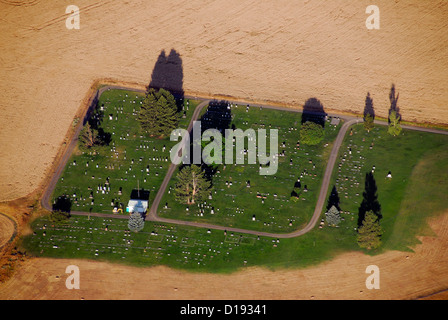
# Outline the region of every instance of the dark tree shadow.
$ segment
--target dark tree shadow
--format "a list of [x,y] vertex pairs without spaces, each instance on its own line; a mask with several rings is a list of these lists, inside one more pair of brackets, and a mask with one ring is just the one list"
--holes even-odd
[[111,143],[112,139],[112,134],[109,132],[105,132],[103,128],[99,128],[98,131],[98,136],[102,145],[108,145]]
[[224,100],[219,101],[217,100],[212,100],[209,104],[205,113],[200,119],[201,123],[201,134],[205,131],[209,129],[216,129],[220,131],[224,135],[226,129],[229,129],[232,119],[231,111],[229,102]]
[[374,120],[375,116],[375,112],[373,104],[373,100],[371,97],[369,92],[368,91],[365,101],[365,106],[363,116],[364,114],[364,118],[368,115],[370,115]]
[[[98,142],[98,144],[103,146],[105,145],[109,145],[112,141],[112,134],[109,132],[103,131],[105,130],[101,127],[104,117],[104,112],[100,106],[98,101],[95,106],[91,112],[87,121],[93,130],[94,129],[98,131],[99,144]],[[104,104],[102,104],[102,107],[104,107]]]
[[[83,126],[85,126],[87,122],[89,122],[93,114],[99,110],[99,92],[98,89],[87,111],[83,120]],[[91,122],[90,125],[92,125]]]
[[147,201],[149,200],[150,192],[149,190],[139,189],[133,189],[131,192],[130,199],[137,200],[143,200]]
[[[211,100],[206,110],[199,120],[201,124],[201,136],[206,130],[211,129],[216,129],[221,133],[224,138],[225,135],[225,130],[230,128],[231,123],[232,119],[231,111],[229,102],[224,100]],[[218,169],[218,165],[210,165],[205,163],[201,157],[201,166],[207,178],[211,180],[212,176],[215,174]],[[193,142],[194,144],[192,133],[190,134],[191,148],[191,154],[193,154]]]
[[381,206],[378,201],[376,181],[375,180],[372,172],[366,173],[365,184],[365,189],[363,193],[363,199],[358,211],[358,227],[362,226],[363,220],[364,222],[365,215],[367,211],[372,211],[378,216],[378,220],[382,218],[381,211]]
[[336,186],[333,186],[332,190],[329,197],[327,204],[327,211],[333,206],[335,206],[340,212],[340,201],[339,194],[338,194]]
[[157,60],[152,73],[150,82],[147,89],[152,88],[159,89],[163,88],[171,92],[176,99],[178,111],[181,111],[184,103],[183,76],[183,69],[182,60],[179,53],[172,48],[168,56],[166,55],[165,50],[162,50]]
[[104,117],[104,111],[102,111],[99,105],[99,102],[97,102],[95,106],[91,111],[91,113],[88,119],[88,122],[92,129],[99,130],[100,127]]
[[65,195],[61,195],[63,196],[59,196],[55,201],[52,207],[52,210],[55,211],[65,212],[66,213],[70,213],[71,209],[72,203],[71,199],[67,196]]
[[399,93],[396,94],[395,84],[392,84],[389,96],[390,103],[389,116],[394,110],[399,120],[401,120],[401,117],[400,110],[397,104],[398,104]]
[[302,120],[302,124],[303,124],[308,121],[314,122],[322,126],[323,128],[325,125],[325,119],[327,115],[321,102],[316,98],[309,98],[305,103],[303,109]]

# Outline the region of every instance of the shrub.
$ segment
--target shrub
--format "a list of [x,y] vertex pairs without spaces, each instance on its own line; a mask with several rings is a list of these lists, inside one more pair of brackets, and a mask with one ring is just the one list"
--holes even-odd
[[322,141],[324,137],[324,128],[320,125],[316,123],[310,121],[306,121],[301,127],[300,132],[300,141],[305,144],[312,145],[316,145]]
[[333,205],[326,214],[326,220],[329,226],[337,226],[341,221],[340,213],[339,212],[337,208]]
[[131,215],[128,222],[128,227],[130,231],[137,232],[143,230],[144,226],[144,220],[140,213],[139,212],[135,212],[131,214]]

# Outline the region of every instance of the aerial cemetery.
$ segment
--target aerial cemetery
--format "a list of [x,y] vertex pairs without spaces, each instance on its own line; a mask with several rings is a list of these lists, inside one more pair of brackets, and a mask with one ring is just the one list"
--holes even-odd
[[428,185],[435,183],[414,170],[421,158],[429,157],[429,149],[440,153],[447,140],[444,136],[409,130],[405,130],[397,137],[390,134],[387,126],[376,126],[366,129],[364,124],[356,124],[348,131],[340,148],[332,176],[328,193],[328,202],[319,225],[320,230],[331,226],[325,219],[329,212],[332,205],[336,205],[341,221],[335,226],[344,237],[352,237],[362,225],[366,211],[372,210],[376,215],[383,231],[381,240],[385,248],[396,249],[402,246],[402,242],[412,242],[412,236],[405,228],[419,228],[423,225],[410,226],[407,219],[401,226],[403,234],[392,236],[392,231],[397,220],[397,213],[405,211],[408,215],[408,210],[403,209],[403,204],[412,201],[423,207],[425,202],[420,200],[422,184],[412,184],[413,188],[417,187],[420,191],[416,199],[409,199],[409,184],[416,180],[423,181]]
[[[325,137],[318,145],[300,144],[300,130],[302,119],[302,113],[264,108],[259,106],[241,105],[221,101],[219,109],[216,104],[203,111],[201,119],[202,132],[212,127],[222,132],[226,129],[240,129],[244,132],[249,129],[266,129],[268,137],[272,129],[278,130],[278,149],[272,160],[278,165],[275,174],[267,175],[260,174],[260,169],[265,165],[258,162],[252,164],[248,162],[250,150],[247,143],[256,137],[246,136],[242,155],[245,160],[242,164],[234,163],[224,163],[211,165],[201,164],[212,185],[210,194],[204,199],[193,204],[187,204],[176,202],[176,179],[172,179],[159,210],[159,216],[186,220],[195,221],[262,231],[285,233],[300,229],[309,221],[313,213],[331,145],[339,130],[341,124],[331,125],[331,117],[321,116]],[[231,143],[235,154],[237,141],[234,136],[231,141],[224,140],[224,144]],[[266,143],[269,149],[269,138]]]
[[[62,195],[68,195],[72,201],[72,210],[77,211],[101,213],[127,214],[126,209],[132,191],[138,188],[148,192],[150,201],[153,199],[163,179],[170,164],[170,149],[174,143],[167,138],[151,137],[142,132],[137,120],[140,107],[144,98],[144,94],[119,90],[110,90],[103,93],[87,124],[110,137],[107,142],[94,148],[83,148],[81,142],[69,161],[53,193],[53,200]],[[182,107],[182,116],[179,121],[179,126],[188,126],[188,121],[198,102],[191,100],[181,101]]]
[[[349,127],[340,146],[330,179],[325,205],[315,228],[301,237],[291,238],[256,236],[253,231],[286,234],[303,228],[310,220],[314,211],[333,144],[345,120],[326,115],[320,102],[314,98],[307,100],[303,113],[259,106],[212,100],[201,112],[198,119],[201,123],[200,134],[214,128],[224,136],[220,144],[212,139],[193,142],[185,149],[192,151],[198,146],[202,153],[199,163],[183,163],[177,166],[157,209],[159,217],[179,220],[177,224],[155,222],[144,219],[171,164],[170,152],[178,142],[170,140],[169,129],[148,125],[145,132],[141,119],[147,96],[142,93],[120,90],[106,90],[100,98],[79,136],[78,143],[62,173],[52,195],[53,213],[35,220],[31,225],[33,233],[24,238],[24,244],[33,254],[54,257],[98,259],[142,266],[163,265],[195,270],[226,271],[255,265],[276,266],[305,266],[325,260],[344,250],[372,250],[371,244],[365,245],[361,235],[368,217],[374,216],[374,223],[380,224],[381,248],[402,249],[405,243],[413,243],[420,219],[414,219],[413,232],[401,226],[408,226],[413,210],[405,209],[421,206],[418,212],[426,212],[419,201],[421,184],[435,193],[445,190],[437,181],[446,176],[446,136],[410,130],[391,130],[387,126],[365,121]],[[172,127],[187,129],[199,100],[166,98],[176,105],[177,111],[172,113]],[[262,152],[259,143],[254,148],[249,145],[261,135],[243,135],[263,128],[268,135],[277,129],[278,143],[276,151],[268,137],[266,143],[269,162],[263,162],[255,156],[255,162],[249,161],[252,152]],[[415,168],[430,156],[440,162],[433,170],[419,171]],[[217,155],[204,152],[212,141],[222,150],[223,161],[219,163]],[[182,225],[184,221],[206,223],[220,226],[221,230]],[[239,136],[225,136],[225,130],[242,131],[244,146],[238,150]],[[192,175],[196,176],[194,196],[184,190]],[[233,149],[232,162],[224,162],[226,147]],[[240,233],[224,230],[223,227],[246,229]],[[269,167],[277,169],[269,174],[259,174]],[[82,211],[85,215],[69,214]]]
[[235,268],[253,265],[256,260],[247,255],[247,251],[275,252],[280,247],[280,240],[228,232],[156,223],[146,221],[144,230],[137,232],[129,231],[127,220],[96,217],[73,216],[65,223],[56,223],[50,219],[40,219],[32,224],[33,234],[25,239],[26,245],[39,255],[63,258],[85,258],[93,260],[104,260],[128,264],[144,266],[160,264],[195,270],[201,270],[226,271],[228,267]]

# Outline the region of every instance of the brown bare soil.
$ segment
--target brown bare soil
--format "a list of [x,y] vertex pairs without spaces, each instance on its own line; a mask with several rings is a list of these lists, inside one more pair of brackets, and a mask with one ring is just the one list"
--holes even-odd
[[[416,246],[414,252],[410,253],[392,251],[372,257],[359,253],[346,253],[332,260],[314,267],[301,270],[292,269],[272,271],[261,268],[250,268],[227,275],[189,273],[160,266],[148,268],[139,268],[107,263],[82,260],[36,258],[25,261],[12,278],[0,287],[0,299],[185,299],[260,299],[264,300],[287,299],[415,299],[448,289],[448,254],[446,250],[446,244],[448,240],[448,213],[429,221],[436,235],[420,237],[422,243]],[[68,265],[77,265],[80,270],[80,290],[69,290],[64,286],[68,275],[65,271]],[[365,283],[368,276],[365,272],[368,265],[377,265],[380,270],[380,289],[367,290]],[[434,299],[444,299],[444,293],[428,297]]]
[[223,1],[177,0],[155,1],[94,1],[80,0],[75,3],[80,9],[81,30],[68,30],[65,25],[67,1],[1,0],[0,49],[0,112],[0,141],[2,148],[0,159],[0,200],[10,200],[26,195],[37,189],[48,174],[75,116],[79,111],[92,84],[101,78],[144,86],[150,82],[153,69],[162,50],[168,55],[172,48],[180,55],[182,66],[182,83],[186,93],[210,95],[226,95],[254,101],[273,101],[299,108],[308,98],[315,97],[321,100],[326,110],[362,112],[367,91],[371,93],[377,114],[385,116],[389,107],[389,91],[393,82],[400,94],[398,102],[405,120],[446,124],[448,117],[447,72],[448,68],[447,25],[448,3],[444,1],[375,1],[380,9],[380,30],[369,31],[365,26],[367,4],[362,1],[335,0],[281,1],[229,0]]
[[15,229],[14,222],[12,221],[7,217],[1,214],[0,215],[0,249],[2,249],[8,242],[12,237]]
[[[0,0],[0,113],[0,201],[16,200],[0,206],[0,211],[14,218],[22,234],[30,211],[29,207],[35,200],[19,199],[26,195],[36,196],[49,177],[71,131],[74,118],[80,115],[95,84],[104,82],[144,87],[150,82],[152,73],[162,49],[168,54],[173,49],[180,54],[183,88],[187,94],[207,96],[227,96],[249,101],[273,103],[299,108],[311,97],[319,98],[327,111],[362,113],[367,92],[371,93],[377,115],[387,116],[389,91],[393,82],[400,94],[398,102],[404,120],[432,123],[448,124],[448,76],[448,41],[447,26],[448,4],[445,0],[427,1],[375,1],[381,11],[381,30],[368,31],[365,26],[367,2],[352,0],[259,1],[251,0],[202,1],[198,0],[131,1],[75,1],[81,10],[81,30],[67,30],[65,26],[67,1]],[[358,253],[347,253],[331,261],[306,270],[269,271],[261,268],[253,268],[229,275],[192,274],[163,267],[140,269],[118,265],[78,260],[28,259],[15,265],[15,276],[0,287],[0,299],[143,299],[402,299],[415,298],[448,288],[448,262],[446,250],[448,219],[446,214],[432,223],[438,237],[424,237],[414,253],[389,252],[372,258]],[[66,290],[65,285],[65,266],[76,263],[81,269],[81,290]],[[381,272],[381,290],[365,289],[365,267],[371,264],[379,265]],[[10,227],[2,223],[7,235]],[[443,293],[432,297],[444,297]]]

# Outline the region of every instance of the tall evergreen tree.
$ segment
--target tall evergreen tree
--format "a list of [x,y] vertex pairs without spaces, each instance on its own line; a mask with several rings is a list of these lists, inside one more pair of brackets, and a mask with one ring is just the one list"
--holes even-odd
[[140,213],[138,212],[133,212],[130,216],[128,222],[128,229],[134,232],[138,232],[144,229],[144,220]]
[[210,194],[211,190],[211,182],[205,178],[204,172],[202,171],[200,166],[194,165],[183,167],[183,169],[177,174],[177,183],[175,189],[175,194],[176,200],[181,203],[189,205],[194,204],[199,201],[205,200]]
[[141,125],[142,130],[152,136],[168,136],[177,127],[179,118],[178,118],[176,101],[173,95],[168,91],[164,89],[155,90],[154,88],[149,88],[141,107],[138,119]]
[[381,235],[384,233],[380,225],[378,216],[371,210],[366,212],[364,219],[362,223],[361,227],[358,228],[358,232],[357,239],[358,244],[361,248],[365,248],[369,250],[378,248],[381,244]]

